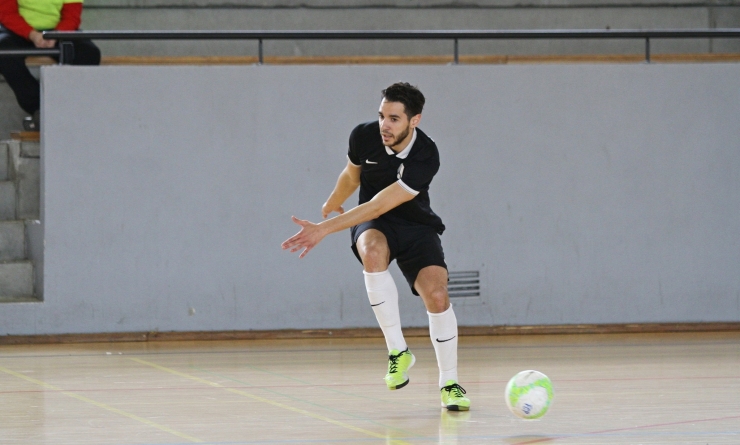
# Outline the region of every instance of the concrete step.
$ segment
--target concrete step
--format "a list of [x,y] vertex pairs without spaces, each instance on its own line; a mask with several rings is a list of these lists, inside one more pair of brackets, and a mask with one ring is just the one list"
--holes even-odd
[[43,226],[39,220],[25,220],[25,242],[27,259],[31,261],[34,267],[34,295],[41,300],[43,293],[43,260],[44,238],[44,233]]
[[31,259],[42,263],[43,247],[43,230],[38,221],[40,181],[39,168],[39,150],[40,146],[37,142],[17,141],[0,141],[0,302],[13,302],[36,301],[34,288],[43,286],[41,282],[34,283],[34,266]]
[[0,221],[0,261],[12,261],[27,260],[26,250],[25,223],[22,221]]
[[33,286],[33,264],[29,261],[16,261],[0,263],[0,302],[35,300]]
[[32,141],[22,141],[20,144],[21,149],[20,154],[21,152],[21,157],[30,158],[40,158],[40,142]]
[[0,142],[0,181],[7,181],[9,178],[9,165],[8,144],[5,142]]
[[39,151],[39,144],[34,142],[8,141],[7,144],[9,155],[9,171],[10,179],[14,181],[16,186],[16,200],[15,215],[17,219],[30,219],[34,220],[39,219],[40,197],[40,164],[38,155]]
[[10,181],[2,181],[0,184],[0,221],[15,220],[16,218],[16,187],[14,182]]

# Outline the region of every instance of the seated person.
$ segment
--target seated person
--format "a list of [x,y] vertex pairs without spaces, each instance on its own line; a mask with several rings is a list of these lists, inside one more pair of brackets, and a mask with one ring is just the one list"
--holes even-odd
[[[44,40],[41,31],[47,30],[74,31],[78,30],[81,20],[82,0],[0,0],[0,49],[54,48],[58,43],[54,40]],[[12,89],[21,108],[31,115],[23,120],[24,129],[28,131],[39,131],[40,88],[39,81],[31,74],[25,63],[25,57],[0,57],[0,73]],[[89,40],[73,41],[74,51],[73,65],[98,65],[100,61],[100,50]]]

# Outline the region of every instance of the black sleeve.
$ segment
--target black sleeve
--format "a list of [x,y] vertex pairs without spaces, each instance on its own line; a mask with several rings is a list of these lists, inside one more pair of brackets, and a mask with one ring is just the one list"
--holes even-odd
[[351,132],[349,139],[348,158],[351,163],[357,166],[361,165],[362,161],[359,156],[357,144],[358,135],[357,134],[359,130],[359,125]]
[[409,188],[417,192],[427,191],[433,178],[438,171],[440,165],[438,157],[434,156],[425,159],[412,162],[404,163],[403,171],[399,175],[399,180]]

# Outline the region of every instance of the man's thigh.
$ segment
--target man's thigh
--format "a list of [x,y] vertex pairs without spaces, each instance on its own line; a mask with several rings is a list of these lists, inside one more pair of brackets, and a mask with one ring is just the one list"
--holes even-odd
[[420,295],[415,286],[419,273],[424,269],[431,266],[437,266],[443,269],[446,277],[447,266],[444,258],[444,254],[440,238],[434,229],[426,226],[419,226],[399,231],[399,250],[396,256],[396,261],[415,295]]
[[390,263],[390,251],[386,237],[383,233],[376,229],[369,229],[361,234],[356,245],[357,250],[366,271],[369,272],[381,272],[387,269]]
[[0,48],[5,49],[25,49],[34,47],[33,43],[28,40],[21,37],[9,31],[4,29],[0,29]]
[[[0,57],[0,73],[7,78],[16,79],[20,76],[26,79],[31,76],[25,63],[25,56]],[[22,38],[15,34],[3,29],[0,32],[0,49],[6,50],[19,49],[27,49],[34,48],[33,43],[27,40]]]
[[384,222],[377,220],[372,220],[360,224],[351,228],[351,234],[353,242],[352,249],[355,255],[368,272],[375,272],[385,270],[394,258],[395,246],[393,234]]
[[100,65],[101,53],[98,47],[90,40],[85,39],[85,40],[76,41],[74,44],[74,56],[73,65]]

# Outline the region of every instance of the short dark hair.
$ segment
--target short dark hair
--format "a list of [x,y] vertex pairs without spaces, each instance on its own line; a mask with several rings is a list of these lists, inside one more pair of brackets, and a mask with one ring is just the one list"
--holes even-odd
[[424,96],[418,88],[406,82],[396,82],[382,91],[382,97],[389,102],[399,102],[403,104],[405,113],[410,118],[421,113],[425,102]]

